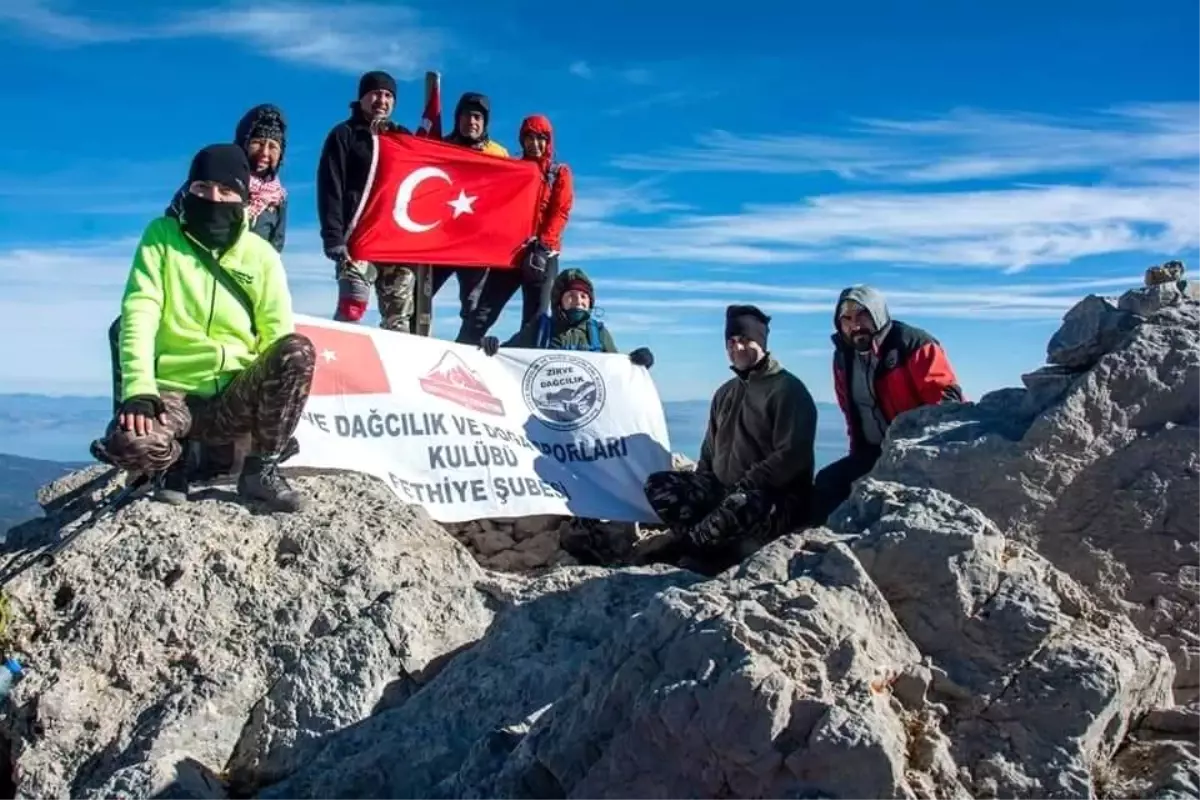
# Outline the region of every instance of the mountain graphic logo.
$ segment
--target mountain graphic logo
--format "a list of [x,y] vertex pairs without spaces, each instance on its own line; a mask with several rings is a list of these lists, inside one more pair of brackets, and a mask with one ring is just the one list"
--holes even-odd
[[503,402],[491,393],[475,372],[469,368],[461,358],[452,352],[446,351],[436,366],[418,380],[422,390],[428,394],[447,400],[468,409],[498,416],[503,416],[505,412]]

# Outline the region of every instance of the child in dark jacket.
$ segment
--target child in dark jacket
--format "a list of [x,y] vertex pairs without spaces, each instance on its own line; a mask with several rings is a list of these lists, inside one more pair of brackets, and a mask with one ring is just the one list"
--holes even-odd
[[[578,269],[567,269],[557,276],[551,294],[551,311],[528,322],[513,336],[501,345],[497,337],[489,336],[482,340],[482,348],[488,356],[494,355],[500,347],[561,350],[578,350],[611,353],[618,352],[611,335],[603,323],[593,317],[595,298],[594,286],[585,273]],[[639,348],[630,353],[630,360],[637,365],[649,368],[655,363],[649,348]]]

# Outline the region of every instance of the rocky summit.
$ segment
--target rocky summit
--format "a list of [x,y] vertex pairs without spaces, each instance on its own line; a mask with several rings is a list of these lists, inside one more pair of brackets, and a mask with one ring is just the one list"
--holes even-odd
[[617,569],[578,565],[561,547],[581,526],[636,545],[636,528],[560,519],[484,521],[444,529],[371,478],[347,474],[299,476],[313,503],[297,515],[269,515],[238,504],[219,486],[178,508],[140,499],[91,526],[48,564],[30,559],[117,479],[95,467],[44,489],[45,515],[10,535],[6,586],[9,648],[29,664],[0,728],[11,769],[10,792],[23,797],[817,797],[958,798],[1199,797],[1200,541],[1200,304],[1173,283],[1133,290],[1117,300],[1090,296],[1070,311],[1048,347],[1048,365],[1024,377],[1024,385],[969,403],[910,412],[892,426],[881,462],[822,528],[787,535],[715,579],[665,567]]

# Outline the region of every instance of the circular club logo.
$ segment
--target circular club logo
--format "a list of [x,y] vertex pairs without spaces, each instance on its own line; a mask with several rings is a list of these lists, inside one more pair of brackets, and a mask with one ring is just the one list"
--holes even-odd
[[531,412],[548,427],[561,431],[572,430],[586,426],[598,416],[604,407],[606,392],[602,375],[594,366],[584,359],[568,354],[551,354],[537,359],[530,364],[525,374],[522,387],[524,399]]

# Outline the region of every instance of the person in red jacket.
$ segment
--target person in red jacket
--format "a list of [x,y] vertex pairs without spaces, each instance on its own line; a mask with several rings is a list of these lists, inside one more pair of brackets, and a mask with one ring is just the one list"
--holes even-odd
[[559,270],[558,262],[563,236],[574,200],[572,173],[568,165],[553,161],[553,129],[547,117],[540,115],[526,117],[519,129],[523,160],[537,162],[543,176],[535,235],[527,244],[518,269],[489,269],[475,312],[475,329],[485,333],[495,324],[507,303],[519,289],[523,292],[522,314],[518,329],[535,321],[550,311],[552,289]]
[[854,481],[869,473],[881,453],[881,447],[891,422],[900,414],[919,407],[947,402],[962,402],[965,398],[949,360],[940,343],[925,331],[891,318],[884,296],[870,286],[858,285],[842,290],[836,307],[833,368],[835,395],[846,420],[850,454],[820,470],[814,481],[813,524],[824,524],[829,514],[849,496]]

